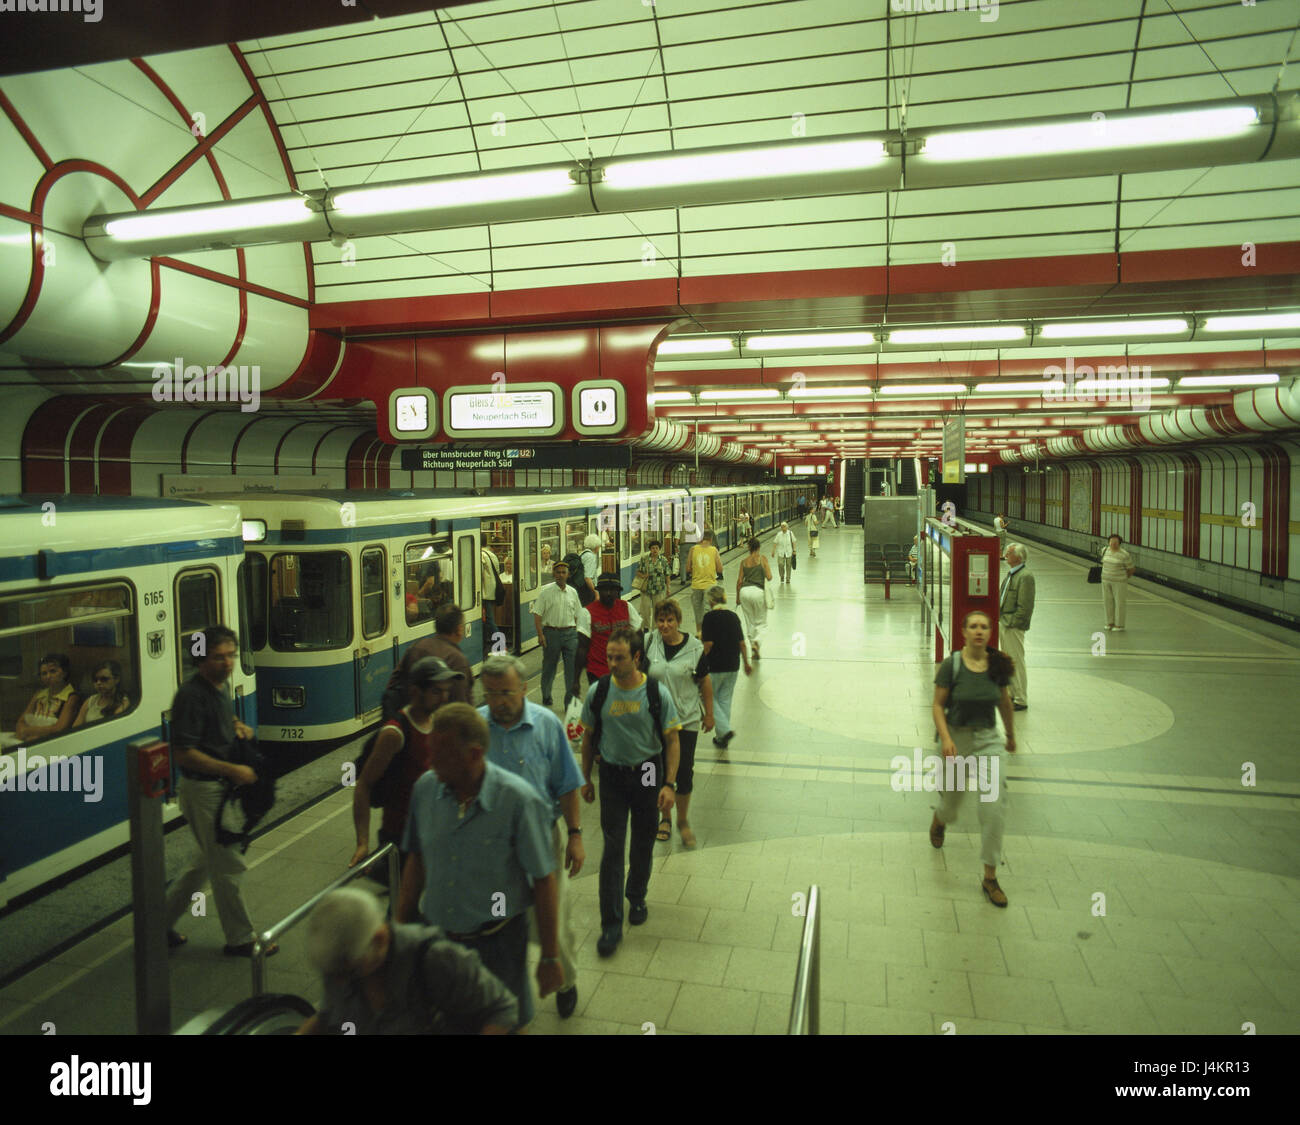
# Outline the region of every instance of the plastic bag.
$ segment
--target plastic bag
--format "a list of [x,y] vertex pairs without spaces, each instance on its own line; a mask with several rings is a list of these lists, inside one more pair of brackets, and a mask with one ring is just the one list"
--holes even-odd
[[769,610],[775,609],[775,598],[773,589],[770,584],[765,584],[764,588],[766,605]]
[[582,722],[583,701],[580,697],[570,698],[566,706],[564,721],[566,735],[571,745],[573,753],[580,758],[582,738],[585,728]]

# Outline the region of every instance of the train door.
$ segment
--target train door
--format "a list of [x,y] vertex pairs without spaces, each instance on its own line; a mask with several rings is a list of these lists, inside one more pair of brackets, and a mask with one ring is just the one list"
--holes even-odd
[[479,527],[455,531],[455,602],[465,615],[465,641],[464,650],[469,660],[478,647],[477,635],[482,629],[481,588],[481,558]]
[[516,604],[518,625],[515,640],[515,651],[520,654],[535,647],[538,643],[530,606],[544,582],[540,562],[541,536],[541,523],[522,524],[518,526],[519,542],[518,564],[515,568],[515,583],[514,600]]
[[363,546],[359,555],[360,626],[360,642],[356,655],[358,706],[361,714],[365,715],[381,707],[383,693],[395,667],[396,651],[388,639],[390,630],[389,611],[387,549],[381,543]]
[[516,592],[515,560],[518,554],[518,527],[515,517],[498,517],[479,521],[482,562],[483,633],[481,645],[484,657],[494,652],[518,652],[520,606]]

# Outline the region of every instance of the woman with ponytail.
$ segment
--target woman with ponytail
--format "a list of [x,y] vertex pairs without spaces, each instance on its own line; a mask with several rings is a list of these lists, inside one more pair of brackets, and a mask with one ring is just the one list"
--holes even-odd
[[[1005,909],[1008,901],[996,878],[1005,824],[1006,786],[1000,762],[1004,740],[1006,752],[1015,753],[1013,701],[1008,687],[1015,664],[1010,657],[987,644],[991,630],[990,617],[981,611],[970,611],[962,621],[963,647],[942,663],[936,676],[932,709],[943,754],[948,759],[959,755],[997,761],[997,773],[968,770],[957,775],[974,780],[994,779],[994,791],[989,801],[981,791],[978,807],[984,869],[982,891],[993,905]],[[930,827],[930,841],[935,848],[942,848],[946,826],[956,819],[964,791],[949,787],[943,793]],[[997,730],[996,713],[1001,714],[1005,731],[1005,741]]]

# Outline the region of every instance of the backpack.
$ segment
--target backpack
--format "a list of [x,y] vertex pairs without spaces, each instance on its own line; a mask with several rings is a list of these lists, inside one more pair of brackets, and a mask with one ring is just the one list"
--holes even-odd
[[[403,773],[411,734],[409,719],[400,709],[394,717],[399,721],[404,739],[401,749],[395,754],[379,780],[372,786],[369,797],[371,807],[380,808],[391,802],[396,788]],[[369,738],[355,761],[356,778],[360,777],[380,735],[389,726],[386,719]]]
[[[251,767],[257,775],[257,781],[250,785],[236,786],[226,781],[214,822],[217,842],[223,846],[240,845],[241,854],[246,853],[251,841],[251,832],[273,807],[275,802],[275,780],[268,760],[260,753],[255,740],[236,739],[231,755],[231,762]],[[237,804],[245,817],[242,831],[235,832],[222,827],[222,817],[228,803]]]
[[[594,750],[598,751],[602,725],[602,710],[610,690],[612,675],[606,675],[598,679],[592,701],[593,722],[591,728],[591,744]],[[662,729],[662,701],[658,687],[658,682],[647,675],[645,686],[650,714],[662,748],[667,749]],[[652,684],[656,690],[650,691]]]
[[568,583],[577,591],[581,605],[585,607],[596,598],[586,585],[584,565],[579,554],[571,553],[564,557],[563,561],[569,570]]

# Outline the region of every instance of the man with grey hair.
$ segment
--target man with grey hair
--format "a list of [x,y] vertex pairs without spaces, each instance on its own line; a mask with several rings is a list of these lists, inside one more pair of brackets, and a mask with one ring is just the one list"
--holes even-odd
[[357,1034],[506,1033],[517,1023],[518,1007],[514,997],[500,980],[485,968],[477,953],[447,939],[438,927],[387,923],[375,897],[359,887],[346,887],[325,895],[306,923],[307,957],[324,978],[324,997],[317,1012],[303,1023],[297,1034]]
[[[564,987],[557,991],[557,1009],[562,1019],[572,1015],[577,1005],[575,943],[570,916],[567,889],[569,880],[578,875],[585,861],[579,799],[582,780],[563,724],[551,711],[525,699],[527,675],[522,662],[510,654],[496,654],[485,660],[480,673],[486,704],[477,710],[487,723],[490,739],[487,760],[531,783],[550,809],[552,846],[555,862],[557,927],[560,963],[564,974]],[[537,920],[534,912],[531,929],[536,932]]]
[[486,759],[491,737],[485,720],[469,704],[449,703],[434,715],[431,767],[414,785],[402,847],[408,853],[395,919],[402,923],[422,917],[425,922],[446,928],[448,938],[474,950],[519,1000],[519,1028],[532,1021],[533,1003],[527,972],[528,914],[535,907],[542,955],[536,973],[539,995],[544,998],[564,986],[556,928],[556,871],[550,836],[550,809],[529,782]]
[[1024,634],[1029,630],[1035,599],[1035,578],[1027,569],[1027,549],[1019,543],[1012,543],[1007,547],[1005,555],[1008,570],[1002,581],[999,602],[999,648],[1013,660],[1014,666],[1010,687],[1015,711],[1027,710],[1027,670],[1025,664]]

